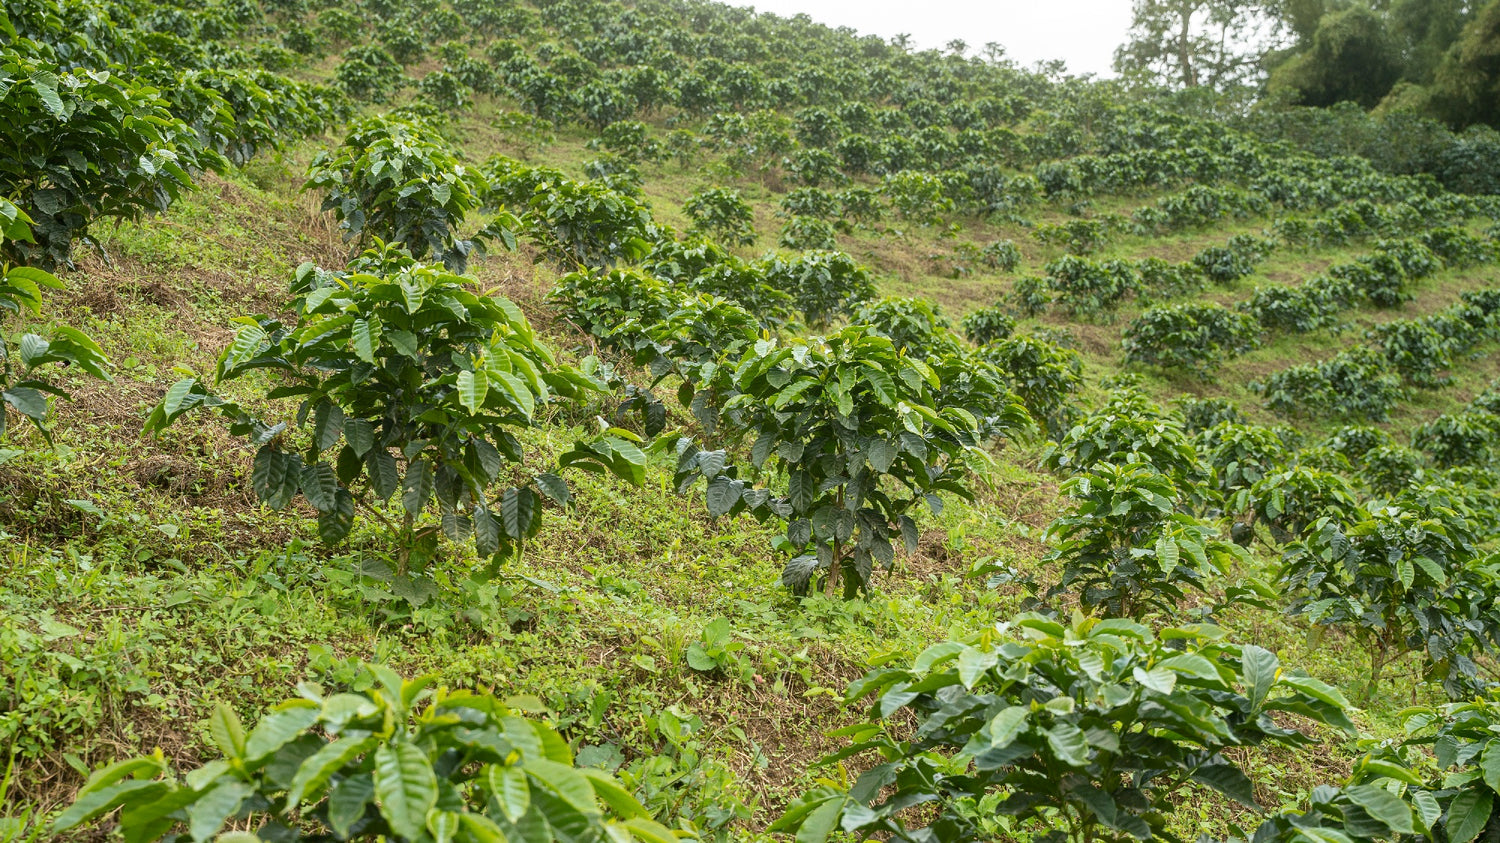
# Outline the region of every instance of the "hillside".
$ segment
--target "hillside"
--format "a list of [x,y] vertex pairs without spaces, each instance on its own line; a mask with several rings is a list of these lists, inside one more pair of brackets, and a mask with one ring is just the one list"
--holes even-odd
[[[1231,109],[933,51],[707,2],[172,2],[6,0],[0,49],[0,242],[5,414],[0,439],[0,742],[11,760],[0,790],[0,840],[217,839],[581,840],[679,837],[819,840],[846,833],[926,840],[1228,838],[1263,828],[1258,840],[1469,839],[1492,832],[1493,756],[1443,705],[1468,701],[1492,724],[1500,609],[1494,466],[1500,425],[1500,196],[1455,192],[1498,166],[1481,158],[1425,168],[1302,149],[1298,133],[1348,125],[1336,111]],[[464,723],[393,727],[422,697],[366,663],[499,699]],[[363,741],[305,785],[305,809],[277,802],[324,741],[356,726]],[[160,759],[96,779],[69,816],[91,770],[160,749]],[[404,746],[399,790],[373,741]],[[337,793],[354,793],[347,825],[330,819]],[[298,727],[251,729],[265,712],[277,710]]]

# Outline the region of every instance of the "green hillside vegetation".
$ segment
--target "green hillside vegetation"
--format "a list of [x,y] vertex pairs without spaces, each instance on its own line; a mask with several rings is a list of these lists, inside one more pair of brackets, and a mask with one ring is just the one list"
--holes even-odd
[[[1500,446],[1500,181],[1492,134],[1352,96],[1297,107],[1073,77],[955,48],[938,52],[707,1],[5,0],[0,13],[0,730],[0,840],[284,841],[1067,840],[1432,841],[1462,843],[1499,834],[1500,520],[1493,469]],[[1428,59],[1432,80],[1483,63],[1492,2]],[[1315,70],[1294,56],[1269,84]]]

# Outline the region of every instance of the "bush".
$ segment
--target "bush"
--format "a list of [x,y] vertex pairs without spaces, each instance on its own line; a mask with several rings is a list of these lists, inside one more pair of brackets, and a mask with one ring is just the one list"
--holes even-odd
[[[786,522],[784,547],[792,554],[781,581],[796,594],[806,594],[820,577],[827,589],[850,599],[869,590],[875,566],[894,564],[894,540],[899,536],[910,553],[919,538],[910,511],[921,502],[940,509],[935,493],[942,489],[968,498],[969,467],[985,460],[978,448],[983,435],[973,414],[959,407],[939,407],[935,397],[941,385],[933,370],[914,358],[898,354],[892,342],[857,324],[822,340],[784,345],[765,339],[746,351],[738,365],[719,367],[712,390],[731,397],[723,403],[722,432],[731,449],[751,441],[751,461],[764,478],[785,478],[785,491],[758,488],[725,463],[726,451],[701,451],[694,447],[679,446],[678,488],[685,489],[701,477],[708,481],[705,497],[711,516],[748,512],[761,520],[776,518]],[[689,405],[697,396],[678,396]]]
[[1467,694],[1475,691],[1477,669],[1469,656],[1477,648],[1493,647],[1500,632],[1500,613],[1495,609],[1498,584],[1494,570],[1477,559],[1473,530],[1463,517],[1449,508],[1398,499],[1391,506],[1323,518],[1304,539],[1287,547],[1279,576],[1282,587],[1296,596],[1288,610],[1314,623],[1344,625],[1365,644],[1371,666],[1362,697],[1367,701],[1375,694],[1383,669],[1410,652],[1426,652],[1428,662],[1424,672],[1428,679],[1441,681],[1450,693]]
[[1079,256],[1093,254],[1103,249],[1108,243],[1108,236],[1103,224],[1096,220],[1072,220],[1065,223],[1055,224],[1040,224],[1033,230],[1033,234],[1040,243],[1062,246],[1069,254]]
[[1225,357],[1241,354],[1259,345],[1259,326],[1250,316],[1229,310],[1218,304],[1185,304],[1174,306],[1149,308],[1125,330],[1123,342],[1126,361],[1176,371],[1185,369],[1204,377],[1220,364]]
[[[292,282],[292,325],[264,316],[245,321],[219,359],[212,386],[190,377],[174,384],[146,420],[146,433],[159,433],[188,411],[211,408],[229,421],[232,435],[245,436],[256,450],[250,483],[257,497],[274,508],[285,508],[300,493],[318,513],[318,535],[329,544],[341,542],[352,529],[357,506],[385,524],[398,548],[394,574],[410,585],[410,566],[423,567],[435,554],[440,533],[455,541],[472,539],[479,554],[499,562],[540,527],[541,503],[530,482],[491,493],[493,486],[512,477],[505,464],[522,462],[522,447],[514,432],[535,425],[537,409],[554,395],[573,398],[602,388],[582,372],[557,362],[535,337],[522,312],[508,300],[471,293],[472,280],[420,264],[389,246],[366,255],[347,273],[328,273],[304,263]],[[307,429],[306,451],[291,451],[286,422],[268,424],[214,392],[225,383],[268,370],[280,376],[263,394],[268,399],[299,398],[295,426]],[[611,435],[563,455],[559,463],[615,473],[638,484],[643,479],[644,457],[633,444]],[[568,497],[566,485],[553,473],[537,476],[535,489],[563,503]],[[400,490],[403,515],[399,525],[387,521],[377,506]],[[436,524],[423,517],[435,497],[440,513]]]
[[1033,418],[1045,425],[1051,435],[1059,435],[1066,429],[1070,419],[1070,399],[1083,383],[1081,358],[1077,352],[1035,336],[1013,335],[983,347],[978,353],[979,357],[997,367]]
[[1019,265],[1022,257],[1019,249],[1013,241],[1000,239],[981,248],[980,258],[984,265],[989,268],[1005,272],[1014,271]]
[[1200,291],[1203,287],[1203,276],[1201,271],[1192,263],[1174,264],[1158,257],[1148,257],[1136,261],[1134,268],[1140,280],[1141,287],[1144,292],[1168,298],[1173,298]]
[[1407,448],[1392,444],[1375,448],[1366,453],[1359,468],[1359,476],[1363,483],[1377,495],[1393,496],[1417,485],[1424,479],[1425,473],[1423,469],[1421,455]]
[[1176,419],[1168,415],[1136,389],[1126,388],[1112,393],[1108,401],[1078,422],[1046,452],[1042,463],[1049,469],[1073,474],[1090,471],[1104,464],[1120,465],[1143,464],[1172,479],[1187,497],[1196,497],[1205,474],[1195,449]]
[[650,252],[651,244],[663,236],[647,208],[635,199],[605,185],[591,182],[583,183],[545,174],[536,184],[520,222],[522,230],[536,240],[546,255],[561,265],[595,269],[609,267],[623,261],[629,262],[642,259]]
[[1321,362],[1295,365],[1274,374],[1263,384],[1252,384],[1266,399],[1266,407],[1285,415],[1307,415],[1325,417],[1355,418],[1375,422],[1385,422],[1391,409],[1403,394],[1400,376],[1388,371],[1386,361],[1372,349],[1358,347]]
[[1072,499],[1071,508],[1049,526],[1046,539],[1055,546],[1043,561],[1061,567],[1061,579],[1048,594],[1075,593],[1083,610],[1110,617],[1140,618],[1151,613],[1171,614],[1185,595],[1184,589],[1205,590],[1209,577],[1225,574],[1237,548],[1212,539],[1216,531],[1175,510],[1180,494],[1170,476],[1158,473],[1152,465],[1137,463],[1118,465],[1100,463],[1084,473],[1076,474],[1064,482],[1061,490]]
[[433,71],[426,76],[416,85],[421,100],[437,109],[441,113],[450,114],[458,112],[472,105],[472,92],[468,86],[452,73],[441,71]]
[[1046,265],[1047,283],[1054,292],[1054,301],[1065,309],[1070,315],[1089,318],[1099,318],[1114,310],[1126,297],[1140,292],[1140,281],[1130,265],[1123,261],[1097,262],[1082,258],[1067,256]]
[[885,297],[863,303],[851,317],[852,324],[867,325],[876,333],[891,340],[897,350],[913,357],[922,358],[958,354],[959,345],[952,331],[952,324],[932,302],[918,298]]
[[752,245],[755,241],[754,216],[751,208],[736,189],[714,188],[696,191],[684,204],[684,211],[694,223],[689,233],[704,235],[715,235],[732,245]]
[[[7,127],[5,144],[0,150],[0,196],[14,203],[29,220],[29,236],[0,238],[0,261],[49,269],[70,265],[74,240],[98,244],[88,235],[91,223],[103,217],[134,221],[149,213],[160,212],[195,186],[191,172],[224,168],[224,158],[202,145],[192,128],[173,114],[171,104],[153,87],[106,73],[63,72],[54,64],[32,59],[8,47],[0,49],[0,78],[6,78],[4,97],[0,97],[0,123]],[[211,93],[211,111],[224,106],[222,99]]]
[[829,251],[812,251],[791,259],[771,258],[756,265],[771,286],[791,293],[797,310],[802,311],[807,326],[816,329],[826,326],[835,316],[852,314],[859,304],[874,297],[875,287],[868,271],[843,252]]
[[227,824],[251,823],[254,839],[296,839],[311,832],[321,839],[372,841],[433,839],[596,839],[662,841],[675,839],[611,775],[588,767],[575,768],[571,748],[551,727],[531,719],[493,695],[447,691],[431,675],[407,682],[385,667],[366,666],[361,679],[371,690],[325,696],[313,686],[300,685],[301,695],[274,707],[248,733],[230,706],[220,702],[210,718],[209,732],[221,757],[177,779],[161,754],[120,761],[95,771],[52,830],[65,832],[120,809],[119,827],[129,840],[190,839],[172,830],[190,828],[191,839],[207,840]]
[[[75,329],[64,326],[54,327],[50,339],[32,333],[18,334],[13,343],[3,318],[28,312],[37,317],[41,312],[43,289],[63,289],[62,283],[54,276],[40,269],[0,263],[0,442],[4,442],[8,420],[8,407],[28,419],[49,443],[53,397],[68,398],[66,391],[46,377],[44,368],[73,366],[93,377],[110,380],[107,368],[109,364],[102,350],[92,339]],[[11,241],[31,242],[31,219],[14,204],[0,197],[0,245],[8,246]],[[0,450],[0,465],[17,454],[13,451]]]
[[1192,435],[1222,423],[1245,424],[1246,420],[1234,402],[1223,398],[1209,398],[1207,399],[1181,399],[1179,403],[1183,414],[1185,432]]
[[[1249,514],[1251,523],[1265,523],[1275,542],[1284,543],[1305,536],[1308,529],[1324,518],[1336,518],[1355,509],[1358,504],[1352,488],[1340,475],[1304,463],[1264,475],[1248,488],[1238,491],[1230,503],[1232,511]],[[1306,452],[1298,457],[1305,458]]]
[[1310,281],[1301,288],[1283,286],[1257,287],[1249,299],[1238,304],[1237,308],[1254,318],[1265,331],[1287,333],[1305,333],[1338,325],[1337,313],[1342,309]]
[[1204,276],[1215,283],[1226,285],[1253,274],[1257,264],[1264,260],[1270,250],[1270,244],[1255,237],[1241,234],[1232,236],[1224,247],[1207,247],[1194,256],[1192,263]]
[[1384,431],[1373,427],[1356,425],[1340,428],[1326,442],[1327,447],[1340,454],[1356,464],[1368,453],[1377,448],[1395,444],[1393,438]]
[[785,224],[778,239],[778,245],[783,248],[800,251],[817,250],[831,250],[837,248],[836,231],[832,223],[822,219],[800,216],[793,216]]
[[1008,338],[1014,333],[1015,321],[999,304],[978,309],[963,318],[961,327],[966,337],[973,343],[980,346],[988,345]]
[[1398,320],[1378,326],[1370,334],[1381,345],[1381,352],[1388,365],[1407,380],[1416,385],[1431,388],[1442,386],[1448,381],[1448,376],[1438,374],[1452,366],[1453,344],[1429,324],[1416,320]]
[[1330,686],[1281,665],[1274,654],[1255,645],[1231,645],[1209,628],[1169,629],[1156,636],[1147,627],[1125,620],[1079,619],[1070,626],[1035,615],[1022,615],[1011,623],[964,640],[940,643],[919,654],[911,668],[878,667],[850,685],[847,700],[873,699],[865,722],[845,731],[853,742],[828,762],[873,750],[883,759],[848,788],[823,784],[792,804],[771,830],[793,832],[805,843],[822,843],[839,827],[866,837],[972,843],[1024,835],[1063,841],[1175,839],[1166,831],[1170,813],[1193,800],[1182,790],[1190,781],[1255,809],[1254,784],[1226,750],[1247,746],[1305,747],[1311,739],[1275,720],[1286,711],[1354,733],[1342,696]]
[[1223,501],[1229,501],[1240,491],[1247,489],[1287,463],[1290,457],[1288,449],[1275,430],[1259,426],[1225,422],[1198,433],[1194,440],[1195,447],[1208,466],[1210,486],[1217,492]]
[[1442,415],[1418,427],[1413,436],[1414,447],[1427,453],[1438,467],[1444,469],[1464,465],[1480,467],[1489,465],[1500,436],[1500,419],[1485,413],[1463,412]]
[[1420,237],[1421,242],[1449,266],[1460,268],[1480,263],[1494,262],[1495,254],[1492,245],[1462,227],[1444,227],[1429,230]]
[[334,73],[334,85],[354,99],[377,103],[387,102],[405,83],[405,77],[401,67],[390,55],[374,45],[357,45],[346,50],[342,61]]
[[790,217],[800,216],[821,219],[831,219],[839,216],[840,201],[832,194],[822,188],[802,187],[794,190],[784,196],[780,203],[780,209],[783,214]]
[[938,225],[941,221],[942,215],[953,210],[955,204],[945,193],[943,182],[935,174],[908,170],[904,170],[886,177],[882,190],[886,198],[902,219],[925,225]]

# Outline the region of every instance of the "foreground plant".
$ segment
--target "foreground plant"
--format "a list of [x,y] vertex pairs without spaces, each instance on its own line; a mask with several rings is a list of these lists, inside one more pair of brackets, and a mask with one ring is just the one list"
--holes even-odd
[[[73,366],[94,377],[109,381],[108,362],[98,344],[76,329],[65,326],[54,327],[50,339],[34,333],[19,334],[14,341],[4,333],[5,323],[0,320],[0,442],[4,439],[7,429],[7,406],[31,421],[44,438],[50,440],[51,396],[66,398],[67,393],[43,373],[43,366]],[[55,276],[38,268],[13,265],[0,260],[0,317],[16,316],[28,311],[33,316],[41,315],[42,289],[62,290],[63,286]],[[0,246],[32,242],[31,219],[17,206],[0,197]],[[0,462],[16,455],[16,451],[0,451]]]
[[[244,318],[233,343],[221,354],[212,385],[190,377],[174,384],[146,421],[146,433],[159,433],[190,410],[211,408],[230,421],[231,431],[257,448],[252,479],[256,496],[276,509],[285,507],[300,493],[318,512],[320,538],[333,544],[349,534],[358,507],[386,525],[398,538],[397,572],[432,556],[439,532],[456,541],[472,538],[479,555],[501,559],[540,527],[542,508],[538,492],[564,504],[570,496],[566,485],[555,473],[543,473],[529,483],[494,490],[524,456],[515,432],[534,425],[538,409],[554,397],[576,397],[601,388],[589,375],[557,361],[536,338],[523,313],[507,299],[470,290],[471,280],[416,261],[392,247],[370,252],[347,272],[326,272],[307,264],[299,269],[292,285],[294,320],[290,325],[270,317]],[[621,431],[563,454],[560,465],[612,473],[638,485],[644,479],[644,455]],[[279,376],[263,395],[268,399],[299,398],[294,427],[307,431],[299,444],[288,422],[267,423],[218,393],[220,387],[262,369]],[[400,524],[390,522],[383,504],[400,491]],[[440,521],[425,524],[422,517],[435,498]]]
[[1184,790],[1197,784],[1258,811],[1253,782],[1225,750],[1262,745],[1304,747],[1312,738],[1277,721],[1291,714],[1354,733],[1342,695],[1328,685],[1282,666],[1275,654],[1254,645],[1233,645],[1212,625],[1165,630],[1158,636],[1132,620],[1076,618],[1069,624],[1025,614],[1010,625],[927,648],[908,668],[876,668],[849,686],[847,701],[871,699],[867,721],[839,731],[852,744],[822,761],[824,767],[872,750],[884,759],[849,784],[843,776],[827,780],[795,802],[771,830],[795,831],[799,843],[820,843],[841,830],[864,838],[955,843],[1037,835],[1039,841],[1174,840],[1165,827],[1176,806],[1193,803]]
[[[516,703],[491,696],[437,687],[434,675],[406,681],[385,667],[365,666],[368,692],[325,694],[317,686],[299,685],[299,696],[273,707],[248,734],[231,707],[219,702],[208,724],[219,758],[178,777],[160,753],[118,762],[93,772],[73,804],[55,822],[53,833],[67,832],[119,810],[118,828],[127,841],[203,841],[213,838],[226,843],[264,841],[386,841],[390,843],[601,840],[670,843],[695,835],[662,827],[614,778],[599,770],[575,767],[570,746],[548,725],[524,718]],[[230,823],[251,826],[255,831],[218,833]]]

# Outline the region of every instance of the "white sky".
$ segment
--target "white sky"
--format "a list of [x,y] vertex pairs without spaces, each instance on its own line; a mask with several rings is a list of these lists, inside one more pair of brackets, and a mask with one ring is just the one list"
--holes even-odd
[[1108,76],[1115,48],[1123,42],[1130,23],[1131,0],[916,0],[738,0],[728,0],[735,5],[752,5],[756,10],[790,17],[801,12],[829,26],[849,26],[863,34],[874,33],[887,39],[899,33],[909,33],[917,49],[939,48],[955,38],[967,41],[971,57],[990,41],[1004,45],[1010,58],[1025,66],[1044,60],[1064,59],[1070,73]]

